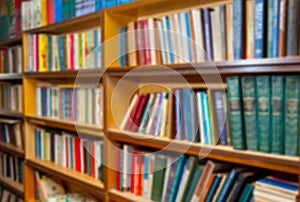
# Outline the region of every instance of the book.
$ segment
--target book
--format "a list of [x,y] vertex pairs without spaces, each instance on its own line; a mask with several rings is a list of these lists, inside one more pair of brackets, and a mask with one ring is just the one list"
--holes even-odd
[[254,57],[257,58],[261,58],[265,57],[266,53],[265,45],[266,41],[265,35],[266,31],[267,23],[265,19],[266,19],[266,8],[267,4],[266,0],[255,0],[255,11],[254,34]]
[[287,32],[288,34],[286,36],[286,54],[287,56],[291,56],[298,55],[299,53],[299,43],[295,43],[295,41],[298,41],[299,35],[299,19],[296,17],[299,12],[299,5],[300,1],[298,0],[290,0],[288,1],[287,16]]
[[153,182],[152,187],[151,200],[158,201],[160,201],[162,196],[163,183],[164,179],[166,163],[166,158],[165,158],[161,156],[157,156],[155,157],[154,168]]
[[244,16],[244,1],[242,0],[234,0],[233,3],[233,30],[234,50],[234,59],[243,59],[244,57],[244,21],[245,23]]
[[248,19],[246,22],[246,43],[246,58],[249,59],[253,59],[254,57],[254,9],[254,1],[246,1],[246,19]]

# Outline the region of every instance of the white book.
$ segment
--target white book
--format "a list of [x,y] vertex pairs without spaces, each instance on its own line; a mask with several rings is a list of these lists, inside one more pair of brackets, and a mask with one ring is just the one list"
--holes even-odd
[[156,44],[155,33],[154,24],[154,20],[153,18],[149,18],[148,21],[148,28],[149,34],[150,46],[151,60],[151,64],[153,65],[157,64],[156,51]]
[[154,124],[155,124],[154,121],[157,110],[159,110],[159,103],[160,97],[163,95],[157,94],[156,98],[155,98],[154,102],[150,111],[150,114],[146,129],[145,132],[146,130],[145,134],[152,134],[153,123]]
[[[81,139],[80,142],[80,152],[81,156],[80,154],[81,162],[81,172],[84,173],[85,166],[86,166],[84,163],[84,146],[83,141],[85,141]],[[71,152],[70,153],[71,155]]]
[[166,16],[162,17],[162,29],[164,37],[163,40],[164,46],[164,50],[163,50],[165,54],[166,59],[166,63],[164,64],[171,64],[171,59],[170,54],[172,50],[170,50],[170,45],[168,41],[169,41],[168,38],[169,38],[167,24]]
[[201,11],[200,9],[195,9],[191,11],[193,19],[193,23],[194,24],[190,25],[194,27],[195,37],[196,51],[196,58],[195,62],[201,62],[205,61],[205,53],[204,44],[203,31],[203,27]]
[[221,30],[221,18],[220,20],[221,14],[221,10],[220,6],[216,6],[215,9],[215,22],[211,22],[213,23],[211,24],[215,26],[215,32],[216,30],[215,37],[215,41],[213,41],[213,44],[217,43],[216,44],[216,49],[213,51],[217,53],[214,53],[216,56],[215,60],[217,61],[221,61],[222,59],[222,55],[224,55],[225,55],[225,53],[223,54],[222,51],[223,49],[221,47],[222,43]]
[[182,42],[182,52],[181,52],[183,59],[183,63],[187,63],[192,61],[189,60],[189,49],[188,44],[189,40],[187,36],[187,29],[185,13],[184,12],[179,14],[179,19],[181,27],[180,28],[181,34],[180,39]]
[[217,51],[218,49],[217,42],[216,23],[216,19],[215,15],[216,17],[215,11],[210,11],[211,27],[212,38],[213,52],[213,57],[216,62],[218,59],[217,55],[218,55]]
[[163,96],[159,111],[159,114],[157,124],[159,126],[157,126],[155,134],[161,137],[164,137],[165,135],[165,130],[167,114],[168,112],[167,108],[168,103],[167,93],[163,93]]
[[126,128],[127,123],[129,120],[131,112],[136,104],[138,96],[137,93],[133,98],[133,100],[132,100],[130,105],[121,123],[120,128],[121,130],[125,130]]
[[45,140],[44,142],[45,135],[45,131],[42,129],[40,129],[40,134],[41,140],[40,144],[41,148],[40,146],[41,150],[41,158],[42,160],[46,160],[45,157],[45,151],[44,153],[45,149],[45,145],[44,144]]
[[220,193],[222,190],[223,186],[227,180],[228,176],[229,175],[223,174],[222,176],[222,180],[220,182],[218,187],[212,200],[212,202],[216,202]]
[[177,39],[178,30],[177,25],[176,21],[175,23],[176,18],[175,20],[176,13],[174,16],[174,14],[169,16],[171,32],[172,38],[171,37],[173,48],[172,52],[174,55],[174,60],[175,64],[179,63],[179,58],[178,54],[179,56],[178,43],[179,43]]
[[280,202],[278,201],[290,202],[294,202],[296,201],[296,197],[294,198],[288,198],[281,196],[275,192],[276,193],[269,194],[271,193],[266,193],[262,191],[258,191],[254,189],[253,193],[254,197],[255,200],[256,197],[269,201],[276,201]]
[[160,48],[162,59],[162,64],[166,64],[168,63],[167,54],[167,49],[165,45],[165,36],[163,28],[163,24],[162,20],[158,20],[156,21],[159,35],[159,40]]
[[182,63],[184,63],[184,52],[183,45],[182,34],[180,20],[180,14],[178,13],[173,15],[174,19],[174,27],[176,28],[175,33],[176,31],[175,37],[176,35],[175,39],[177,42],[177,52],[176,52],[178,60],[180,60],[177,62]]
[[[61,165],[64,167],[66,167],[67,163],[66,162],[66,136],[68,135],[64,134],[62,136],[62,142],[61,140],[62,144],[61,161]],[[75,160],[76,162],[76,159]]]
[[148,198],[151,198],[152,190],[153,179],[154,165],[155,156],[153,155],[151,155],[150,157],[151,161],[150,159],[150,164],[149,179],[149,191],[147,196],[144,197]]

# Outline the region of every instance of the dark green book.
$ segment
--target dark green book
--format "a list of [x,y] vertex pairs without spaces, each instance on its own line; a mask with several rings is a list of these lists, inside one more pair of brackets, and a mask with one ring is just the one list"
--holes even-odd
[[277,154],[283,154],[284,130],[284,120],[283,113],[284,107],[283,103],[284,97],[284,76],[272,76],[272,93],[271,91],[272,97],[272,130],[271,128],[272,134],[272,153]]
[[248,202],[251,196],[252,192],[254,188],[254,185],[252,184],[247,184],[245,187],[239,200],[239,202]]
[[246,149],[245,144],[244,132],[243,127],[243,118],[242,109],[241,98],[240,81],[239,77],[228,77],[227,79],[228,97],[228,101],[230,117],[230,121],[232,140],[232,144],[234,148],[235,149],[242,150]]
[[197,166],[198,158],[194,156],[190,156],[188,160],[188,165],[182,180],[180,185],[181,187],[177,196],[176,200],[183,201],[187,201],[183,199],[185,199],[190,188],[191,182],[193,180],[196,167]]
[[186,194],[183,199],[183,201],[191,201],[191,200],[196,189],[197,185],[199,181],[203,171],[203,167],[202,167],[199,165],[197,165],[194,172],[192,176],[193,176],[191,181],[190,184],[189,189],[188,189]]
[[299,108],[298,104],[299,100],[299,77],[297,76],[288,76],[287,78],[286,76],[285,97],[285,115],[284,113],[285,119],[285,139],[284,154],[286,155],[293,156],[297,156],[298,154],[298,137],[299,133],[298,126],[298,116]]
[[272,141],[271,130],[271,92],[270,77],[268,76],[257,76],[256,79],[257,99],[256,97],[257,103],[257,109],[258,117],[257,115],[258,124],[257,122],[258,130],[258,147],[259,151],[268,153],[271,152],[271,145]]
[[250,76],[248,77],[242,77],[241,81],[242,83],[242,89],[243,105],[244,115],[245,133],[247,149],[250,150],[257,151],[258,149],[257,125],[257,118],[256,97],[255,77]]
[[156,201],[161,201],[162,193],[163,192],[164,178],[165,173],[166,161],[167,161],[165,157],[163,156],[155,156],[154,165],[154,170],[152,187],[151,200]]

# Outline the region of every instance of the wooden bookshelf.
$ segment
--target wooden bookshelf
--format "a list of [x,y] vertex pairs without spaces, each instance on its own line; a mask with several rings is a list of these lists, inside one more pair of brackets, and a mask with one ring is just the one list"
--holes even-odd
[[104,71],[102,68],[98,68],[98,67],[94,69],[70,70],[69,70],[57,72],[42,72],[38,73],[28,72],[24,73],[24,77],[32,79],[69,79],[71,78],[76,79],[77,76],[79,80],[81,77],[86,78],[96,77],[101,78],[103,75]]
[[14,118],[16,118],[20,119],[24,118],[24,114],[20,112],[8,110],[6,109],[0,109],[0,115],[3,116]]
[[1,73],[0,76],[0,81],[14,81],[18,80],[22,81],[23,75],[22,73]]
[[22,198],[24,198],[24,189],[23,185],[20,184],[20,183],[7,179],[4,177],[0,176],[0,184],[1,184],[6,188],[15,194]]
[[130,192],[119,192],[118,190],[112,189],[110,189],[108,194],[109,196],[109,201],[113,202],[117,202],[121,201],[126,202],[137,202],[142,201],[146,202],[150,202],[153,200],[150,200],[150,199],[138,196],[135,195]]
[[0,150],[7,153],[17,157],[24,158],[24,150],[13,145],[3,142],[0,141]]
[[22,36],[16,36],[12,38],[6,40],[0,41],[0,47],[6,47],[18,44],[21,44],[22,42]]
[[50,175],[50,176],[54,176],[59,178],[63,180],[64,181],[75,184],[80,187],[84,190],[89,192],[87,193],[90,193],[103,199],[104,197],[104,185],[99,181],[91,177],[84,174],[59,165],[53,163],[48,161],[44,161],[39,159],[33,158],[29,159],[27,159],[27,165],[39,171],[41,171]]

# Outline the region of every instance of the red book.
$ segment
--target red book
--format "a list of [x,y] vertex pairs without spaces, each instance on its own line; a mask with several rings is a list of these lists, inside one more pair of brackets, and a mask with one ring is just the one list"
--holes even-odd
[[145,64],[151,64],[151,59],[150,42],[150,32],[149,28],[148,19],[146,19],[142,21],[143,35],[143,41],[142,39],[143,44],[143,48],[144,48],[143,52],[145,60],[144,59]]
[[116,189],[119,191],[121,191],[121,172],[120,174],[121,166],[121,153],[122,151],[120,147],[122,147],[118,144],[116,145],[117,149],[117,168],[116,179],[117,177],[116,182]]
[[95,146],[96,142],[94,141],[90,141],[91,155],[91,165],[92,177],[96,179],[97,178],[95,169],[96,167],[96,161],[95,156],[96,158],[95,153]]
[[81,171],[81,149],[80,138],[75,138],[74,140],[75,146],[74,144],[75,148],[74,146],[75,154],[75,170],[79,172]]
[[74,57],[75,53],[74,48],[74,34],[70,34],[70,70],[74,70],[75,69],[74,65],[75,67],[74,61]]
[[137,186],[136,195],[140,195],[139,196],[143,195],[143,186],[144,182],[143,181],[144,177],[143,173],[144,169],[144,156],[141,152],[138,156],[137,161],[138,165],[137,170],[138,168],[137,177],[138,181],[137,182]]
[[69,150],[70,152],[69,145],[69,139],[71,139],[67,136],[65,136],[66,150],[66,167],[69,168],[70,167],[69,162],[70,155]]
[[54,0],[47,0],[47,18],[48,24],[53,24],[54,22]]
[[138,106],[138,110],[136,115],[133,120],[132,129],[131,127],[130,131],[137,132],[141,122],[143,115],[149,99],[149,94],[145,94],[147,95],[144,95],[141,99],[140,105]]
[[134,151],[132,153],[132,165],[131,180],[131,189],[130,187],[131,191],[130,189],[131,193],[133,193],[134,195],[135,191],[135,182],[136,184],[135,180],[136,168],[137,167],[136,162],[136,157],[137,153],[138,152]]
[[130,131],[134,124],[134,122],[133,122],[135,117],[137,113],[142,100],[142,97],[145,95],[139,95],[137,99],[136,105],[134,106],[133,110],[130,115],[130,118],[127,124],[126,129],[128,131]]
[[16,29],[16,35],[21,35],[22,31],[22,26],[21,28],[22,23],[21,18],[21,0],[15,0],[15,7],[16,23],[15,27]]
[[35,71],[38,72],[39,72],[39,35],[37,34],[34,35],[35,51]]

